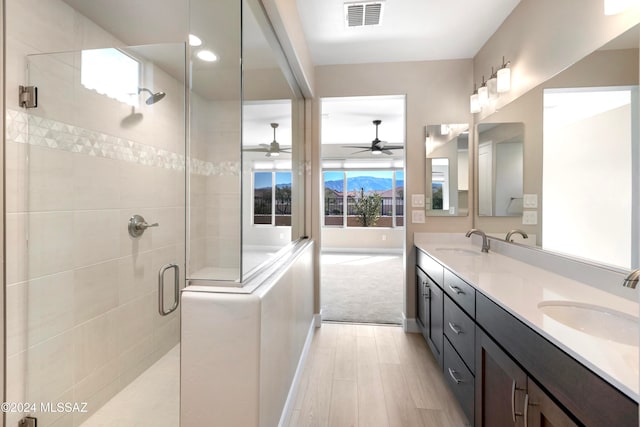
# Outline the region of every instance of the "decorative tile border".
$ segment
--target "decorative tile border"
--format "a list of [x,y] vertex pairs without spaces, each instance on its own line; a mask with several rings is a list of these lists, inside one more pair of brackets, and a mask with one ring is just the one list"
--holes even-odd
[[[185,171],[185,155],[122,138],[44,118],[13,109],[7,109],[6,118],[6,141],[30,145],[106,158],[144,165],[181,171]],[[197,159],[190,159],[190,174],[209,176],[239,175],[240,162],[209,162]]]

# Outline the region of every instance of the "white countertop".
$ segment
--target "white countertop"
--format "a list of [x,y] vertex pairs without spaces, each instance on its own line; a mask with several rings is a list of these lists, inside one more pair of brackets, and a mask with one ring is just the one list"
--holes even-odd
[[[539,302],[552,300],[569,301],[602,306],[637,317],[639,313],[638,303],[582,283],[494,252],[484,253],[462,234],[445,235],[441,234],[416,233],[414,243],[420,249],[428,253],[489,298],[633,399],[639,401],[640,364],[638,346],[628,345],[604,338],[600,338],[567,326],[544,314],[538,307]],[[479,252],[478,256],[453,251],[439,250],[439,248],[457,248]]]

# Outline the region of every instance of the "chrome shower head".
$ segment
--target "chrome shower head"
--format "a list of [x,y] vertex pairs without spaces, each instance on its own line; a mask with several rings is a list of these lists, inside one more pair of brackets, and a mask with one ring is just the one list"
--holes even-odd
[[148,92],[151,96],[145,100],[147,101],[145,101],[147,105],[152,105],[157,102],[158,102],[163,99],[166,95],[166,93],[161,91],[162,92],[158,92],[154,93],[150,90],[146,88],[138,88],[138,93],[144,92]]

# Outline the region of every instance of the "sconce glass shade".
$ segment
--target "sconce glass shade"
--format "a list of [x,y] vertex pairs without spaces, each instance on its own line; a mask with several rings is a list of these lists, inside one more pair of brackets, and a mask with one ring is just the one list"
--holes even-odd
[[498,93],[497,90],[497,75],[495,75],[489,79],[486,83],[488,90],[490,99],[496,98]]
[[508,92],[511,87],[511,75],[509,67],[506,66],[497,71],[497,92],[500,93]]
[[475,93],[470,96],[470,111],[472,114],[475,113],[479,113],[481,110],[481,105],[480,105],[478,93]]
[[608,16],[618,14],[623,12],[629,8],[633,5],[634,0],[604,0],[604,14]]
[[489,98],[489,93],[488,88],[485,84],[478,89],[478,100],[481,106],[484,106],[488,104]]

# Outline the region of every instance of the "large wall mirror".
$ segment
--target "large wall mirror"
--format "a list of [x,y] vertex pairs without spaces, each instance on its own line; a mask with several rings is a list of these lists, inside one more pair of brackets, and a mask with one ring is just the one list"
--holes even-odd
[[482,123],[477,126],[478,138],[478,215],[483,216],[521,216],[523,212],[523,163],[524,129],[523,123]]
[[467,216],[469,203],[468,191],[469,187],[469,124],[439,124],[426,126],[426,154],[425,177],[427,193],[426,200],[426,215],[431,216]]
[[495,233],[505,233],[513,228],[521,228],[534,236],[535,244],[543,249],[622,269],[638,268],[640,264],[640,161],[638,114],[638,50],[640,31],[637,25],[568,68],[484,119],[478,124],[480,157],[482,153],[483,133],[490,131],[495,123],[523,123],[524,180],[523,193],[538,196],[533,205],[524,204],[523,213],[534,213],[535,224],[522,225],[522,216],[497,220],[481,216],[476,217],[476,226]]

